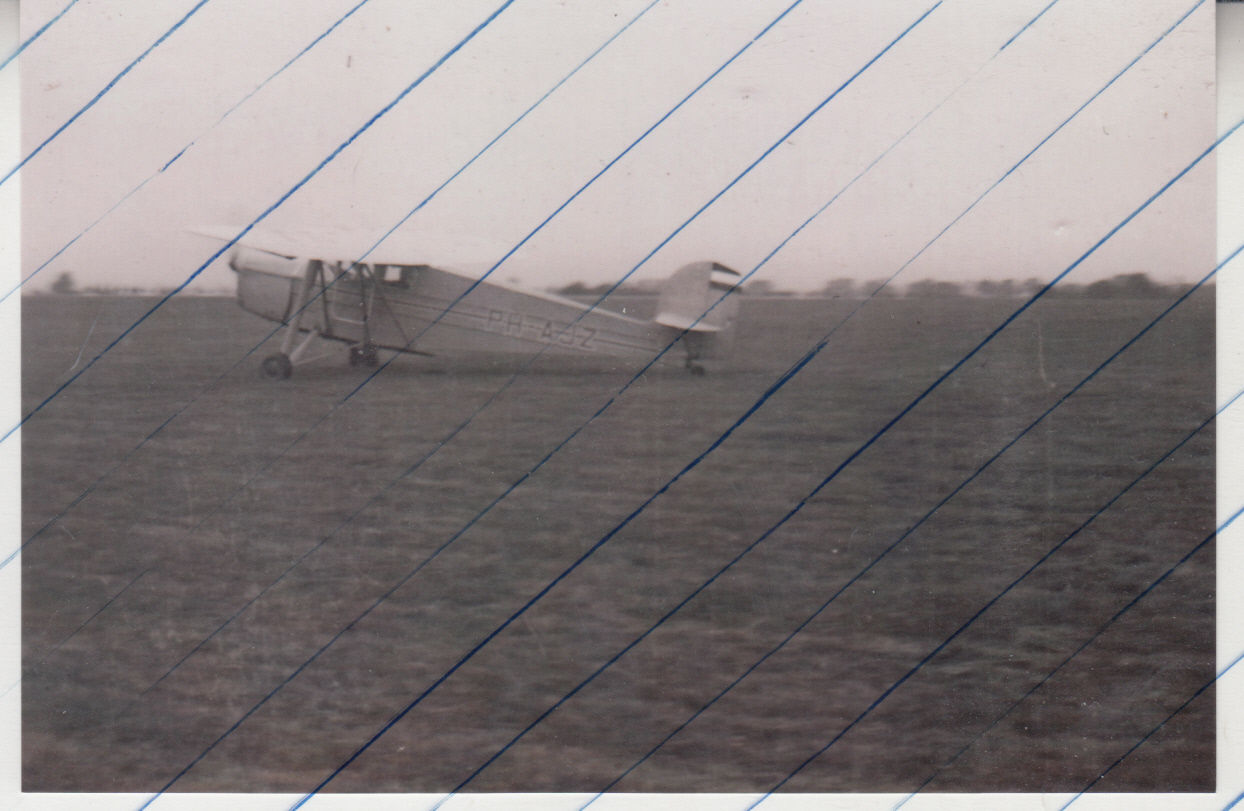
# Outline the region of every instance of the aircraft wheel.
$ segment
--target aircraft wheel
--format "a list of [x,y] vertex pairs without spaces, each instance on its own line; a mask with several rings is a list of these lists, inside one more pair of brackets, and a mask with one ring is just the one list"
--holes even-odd
[[292,363],[287,355],[283,354],[275,354],[265,358],[261,366],[261,372],[264,377],[270,379],[286,379],[292,376]]
[[367,344],[367,345],[351,347],[349,353],[349,362],[351,366],[363,366],[371,368],[375,368],[379,365],[378,352],[374,345]]
[[704,376],[706,372],[705,367],[700,364],[692,362],[687,365],[687,368],[691,375],[697,377]]

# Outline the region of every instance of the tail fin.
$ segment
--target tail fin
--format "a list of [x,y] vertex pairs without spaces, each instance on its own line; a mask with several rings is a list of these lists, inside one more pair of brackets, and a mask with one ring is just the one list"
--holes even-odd
[[683,266],[667,280],[662,288],[654,321],[665,326],[693,332],[718,332],[727,329],[731,324],[737,311],[737,292],[722,298],[729,291],[734,290],[736,285],[726,277],[730,276],[739,277],[738,272],[716,262],[699,262]]
[[689,333],[684,337],[690,361],[707,354],[717,345],[733,323],[738,309],[738,293],[735,282],[729,277],[739,277],[739,273],[719,263],[706,261],[686,265],[674,273],[662,288],[654,321],[664,326]]

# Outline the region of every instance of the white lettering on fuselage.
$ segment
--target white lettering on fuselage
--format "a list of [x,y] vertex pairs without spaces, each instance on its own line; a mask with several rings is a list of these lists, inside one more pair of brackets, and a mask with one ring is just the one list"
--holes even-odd
[[523,338],[590,351],[594,350],[593,340],[596,334],[596,329],[577,323],[566,323],[519,313],[492,309],[488,312],[487,331],[518,338]]

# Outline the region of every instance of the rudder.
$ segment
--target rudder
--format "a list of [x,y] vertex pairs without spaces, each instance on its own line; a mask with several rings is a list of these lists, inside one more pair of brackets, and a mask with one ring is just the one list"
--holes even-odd
[[717,262],[705,261],[685,265],[669,277],[662,288],[654,321],[659,324],[686,333],[683,340],[687,350],[689,363],[700,357],[719,352],[737,314],[739,293],[736,282],[730,277],[739,277],[740,273]]

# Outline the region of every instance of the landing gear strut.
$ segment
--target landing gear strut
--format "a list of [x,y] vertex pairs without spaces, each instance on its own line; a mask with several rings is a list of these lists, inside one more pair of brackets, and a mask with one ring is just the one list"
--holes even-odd
[[291,303],[292,320],[287,322],[279,353],[268,356],[263,361],[261,367],[262,376],[269,379],[286,379],[291,378],[294,364],[299,362],[313,340],[321,334],[318,327],[305,328],[302,324],[306,306],[310,299],[311,291],[322,272],[322,263],[317,260],[308,262],[302,278],[298,285],[296,296]]

